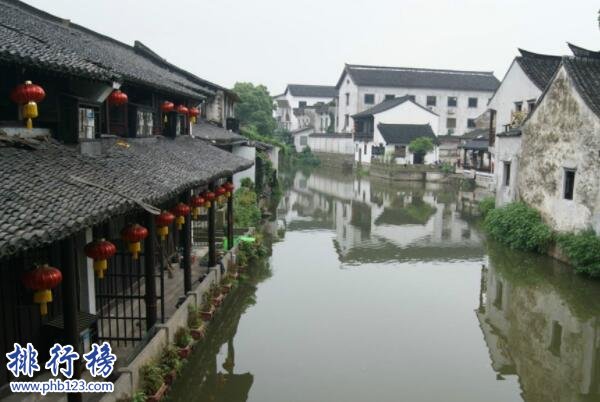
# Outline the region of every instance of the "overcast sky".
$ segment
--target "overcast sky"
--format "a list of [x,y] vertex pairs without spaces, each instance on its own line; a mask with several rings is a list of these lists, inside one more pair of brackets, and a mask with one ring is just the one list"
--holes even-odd
[[587,48],[600,50],[600,34],[597,21],[598,2],[590,0],[334,0],[183,0],[176,1],[137,0],[25,0],[31,5],[129,44],[138,39],[171,62],[213,82],[230,87],[238,80],[266,84],[273,95],[282,92],[287,83],[325,84],[335,85],[345,63],[493,71],[500,80],[520,47],[536,52],[567,54],[566,40]]

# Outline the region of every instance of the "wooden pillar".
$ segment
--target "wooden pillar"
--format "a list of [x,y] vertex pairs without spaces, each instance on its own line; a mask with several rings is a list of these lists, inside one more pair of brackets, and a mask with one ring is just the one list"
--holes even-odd
[[[192,234],[191,216],[187,216],[181,231],[180,241],[183,252],[183,257],[182,262],[184,274],[184,293],[186,294],[192,290],[191,258]],[[191,197],[189,189],[181,198],[181,202],[190,205],[190,199]]]
[[146,221],[145,225],[148,230],[148,235],[144,242],[145,282],[145,293],[144,298],[146,310],[146,329],[149,330],[157,323],[157,304],[156,281],[155,275],[156,259],[156,246],[157,238],[155,218],[154,214],[146,213]]
[[[229,198],[228,197],[227,204],[227,249],[230,250],[233,248],[234,242],[234,226],[233,205],[233,201],[234,197],[233,192]],[[228,177],[228,181],[233,182],[233,176]]]
[[[215,219],[216,215],[215,211],[216,207],[216,201],[217,200],[213,201],[211,206],[208,210],[208,249],[209,247],[208,256],[208,266],[211,267],[215,266],[217,262],[216,259],[216,224]],[[209,185],[209,191],[214,192],[215,190],[215,183],[211,182]]]
[[[75,258],[75,243],[72,235],[61,241],[61,265],[63,278],[62,285],[64,336],[64,344],[73,346],[74,350],[81,354],[84,352],[79,349],[80,340],[79,325],[79,313],[77,283],[77,264]],[[80,379],[82,370],[81,361],[74,364],[73,380]],[[68,402],[82,402],[82,393],[67,393]]]

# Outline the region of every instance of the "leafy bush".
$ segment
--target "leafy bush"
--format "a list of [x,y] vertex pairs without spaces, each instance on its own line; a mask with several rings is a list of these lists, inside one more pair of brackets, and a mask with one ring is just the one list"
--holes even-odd
[[241,187],[246,188],[252,190],[254,190],[254,184],[251,178],[247,177],[241,180]]
[[256,227],[259,222],[262,215],[257,203],[257,194],[251,189],[243,184],[235,193],[233,209],[234,207],[234,226],[240,228]]
[[486,217],[489,212],[490,211],[494,209],[495,209],[495,198],[490,196],[486,197],[480,201],[478,206],[482,217]]
[[515,202],[499,208],[488,211],[484,223],[485,228],[492,238],[505,244],[514,249],[529,251],[544,252],[552,239],[552,233],[549,227],[543,223],[542,219],[538,211],[521,202]]
[[199,315],[199,311],[197,307],[195,305],[191,304],[188,307],[188,313],[187,324],[189,328],[198,328],[201,324],[202,322]]
[[160,366],[163,376],[169,374],[174,370],[178,373],[181,369],[183,364],[179,356],[177,349],[173,346],[169,344],[163,351],[160,358]]
[[161,368],[155,364],[150,363],[145,365],[140,368],[141,386],[143,392],[146,396],[150,396],[155,394],[163,384],[163,374]]
[[423,155],[433,150],[434,149],[434,145],[431,139],[427,137],[419,137],[412,140],[409,144],[409,151],[415,154],[421,154]]
[[294,162],[296,165],[309,166],[314,167],[319,166],[321,162],[317,156],[312,153],[311,147],[305,146],[301,152],[294,154]]
[[191,342],[192,340],[189,329],[185,327],[180,327],[176,332],[174,336],[174,342],[176,346],[180,348],[184,348],[188,346]]
[[447,175],[455,172],[455,169],[453,165],[449,163],[445,162],[441,164],[440,169],[442,172],[443,173]]
[[594,277],[600,276],[600,239],[593,230],[588,230],[577,233],[560,234],[557,239],[558,244],[569,259],[571,263],[575,268],[577,272],[584,273]]

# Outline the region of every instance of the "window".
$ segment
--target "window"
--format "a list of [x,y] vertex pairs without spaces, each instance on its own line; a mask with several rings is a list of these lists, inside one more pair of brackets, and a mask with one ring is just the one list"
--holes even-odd
[[406,146],[400,145],[395,145],[395,147],[394,151],[395,157],[406,157]]
[[468,107],[471,108],[477,108],[478,106],[478,98],[474,97],[470,97],[469,99],[468,97]]
[[298,106],[300,108],[305,108],[307,106],[307,102],[305,101],[299,101]]
[[436,106],[437,102],[437,97],[435,96],[427,96],[426,101],[426,105],[429,106]]
[[96,128],[95,112],[93,108],[80,107],[78,116],[79,136],[80,139],[91,139],[95,138]]
[[363,154],[365,154],[366,156],[367,152],[367,145],[365,142],[364,147],[364,149]]
[[447,127],[448,129],[452,129],[456,128],[456,118],[447,118]]
[[345,114],[344,119],[344,127],[346,130],[349,126],[349,114]]
[[517,112],[521,112],[523,108],[522,106],[523,106],[522,102],[515,102],[515,109]]
[[300,145],[302,146],[306,146],[308,144],[307,137],[308,136],[301,136],[300,139]]
[[565,169],[564,174],[564,199],[571,200],[573,199],[574,192],[575,176],[576,171],[573,169]]
[[374,104],[375,102],[375,98],[374,94],[365,94],[364,97],[364,103],[367,104]]
[[345,97],[346,103],[345,101],[346,106],[349,106],[350,100],[349,101],[350,95],[351,94],[347,93],[346,92]]
[[153,133],[153,113],[149,111],[142,110],[138,110],[137,113],[136,132],[136,136],[151,136]]
[[503,168],[504,186],[509,186],[510,184],[511,164],[510,162],[504,162]]
[[457,105],[457,97],[448,97],[447,106],[450,107],[456,107]]
[[535,100],[531,100],[529,101],[528,102],[528,112],[530,115],[533,111],[535,107]]
[[391,94],[386,94],[385,96],[385,100],[388,100],[395,99],[395,95]]
[[408,99],[412,100],[414,103],[416,99],[415,95],[413,95],[409,94],[408,96],[407,94]]
[[467,127],[470,128],[475,128],[476,126],[476,124],[475,119],[467,119]]

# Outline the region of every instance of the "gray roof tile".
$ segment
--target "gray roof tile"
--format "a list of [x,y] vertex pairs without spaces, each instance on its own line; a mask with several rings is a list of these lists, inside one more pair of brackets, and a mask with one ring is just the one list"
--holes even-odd
[[539,89],[543,91],[549,83],[559,66],[562,58],[558,56],[539,54],[520,49],[519,50],[522,56],[516,57],[516,60],[525,73]]
[[333,98],[337,96],[337,92],[336,87],[332,86],[316,85],[290,84],[288,84],[287,89],[293,96],[304,97],[312,97],[329,98]]
[[420,137],[426,137],[435,141],[436,137],[430,125],[428,124],[388,124],[380,123],[377,127],[387,144],[400,144],[407,145],[413,140]]

